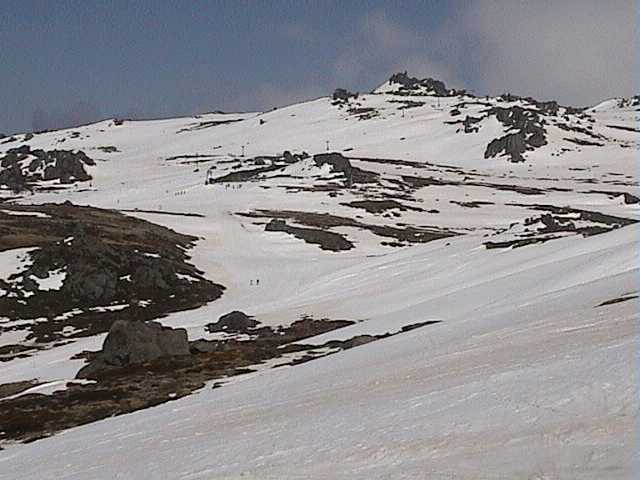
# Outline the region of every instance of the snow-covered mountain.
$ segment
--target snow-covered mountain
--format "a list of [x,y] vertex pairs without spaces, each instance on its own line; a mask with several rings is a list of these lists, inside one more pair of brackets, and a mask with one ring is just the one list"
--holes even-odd
[[[110,120],[66,130],[15,135],[0,140],[0,437],[0,478],[363,478],[594,478],[632,478],[637,456],[638,229],[640,195],[637,176],[639,98],[608,100],[590,108],[573,108],[516,96],[477,97],[432,79],[416,79],[400,72],[368,95],[336,90],[335,95],[265,112],[203,115],[154,121]],[[96,379],[75,378],[79,370],[94,360],[111,325],[121,320],[153,320],[188,331],[190,357],[122,369]],[[245,312],[243,328],[232,332],[228,312]]]

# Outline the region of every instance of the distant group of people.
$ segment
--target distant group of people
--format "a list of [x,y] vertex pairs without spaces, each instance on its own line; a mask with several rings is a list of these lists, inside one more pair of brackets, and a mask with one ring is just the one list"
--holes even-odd
[[254,286],[259,286],[259,279],[255,279],[257,280],[250,280],[250,286],[256,285]]
[[228,189],[230,187],[233,189],[240,189],[242,186],[242,184],[225,184],[225,189]]

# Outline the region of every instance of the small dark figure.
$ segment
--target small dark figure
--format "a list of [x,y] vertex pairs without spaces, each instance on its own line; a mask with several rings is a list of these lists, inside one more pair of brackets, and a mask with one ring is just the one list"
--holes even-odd
[[256,279],[256,286],[260,285],[259,284],[259,279]]

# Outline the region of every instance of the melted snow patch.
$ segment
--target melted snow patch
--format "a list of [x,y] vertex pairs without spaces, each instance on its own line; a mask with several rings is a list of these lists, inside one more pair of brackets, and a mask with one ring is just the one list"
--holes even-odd
[[122,310],[130,306],[129,304],[119,304],[115,305],[94,307],[88,309],[93,312],[100,312],[117,311]]
[[8,215],[17,216],[27,216],[41,218],[50,218],[50,216],[41,212],[33,211],[20,211],[0,209],[0,212]]
[[198,279],[192,276],[184,274],[176,273],[176,275],[179,279],[183,279],[189,281],[190,283],[197,282],[198,282]]
[[0,252],[0,280],[8,281],[10,276],[21,273],[29,267],[30,261],[29,254],[38,248],[19,248],[21,249],[16,249]]
[[62,379],[52,381],[35,386],[12,396],[4,398],[7,400],[13,399],[24,395],[33,394],[49,395],[58,391],[66,390],[70,385],[77,384],[81,385],[95,383],[93,380],[77,379]]
[[29,332],[25,331],[16,330],[14,331],[3,331],[0,337],[0,347],[8,345],[12,345],[24,343],[27,338]]
[[62,287],[67,274],[66,272],[66,268],[62,268],[54,271],[50,271],[48,277],[43,279],[37,277],[33,275],[29,277],[38,284],[38,290],[45,291],[58,290]]

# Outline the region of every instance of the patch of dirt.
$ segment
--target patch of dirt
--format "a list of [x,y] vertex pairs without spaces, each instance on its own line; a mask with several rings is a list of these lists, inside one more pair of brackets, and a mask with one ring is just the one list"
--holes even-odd
[[619,125],[606,125],[607,127],[620,130],[632,132],[636,133],[640,133],[640,129],[638,128],[631,127]]
[[[31,262],[24,270],[1,282],[0,310],[3,316],[18,322],[0,325],[0,334],[9,331],[28,331],[27,341],[50,344],[56,341],[94,335],[108,331],[115,319],[148,320],[173,312],[195,308],[221,297],[224,287],[204,278],[202,272],[188,262],[187,251],[197,239],[149,222],[124,215],[116,211],[78,206],[68,203],[24,206],[3,205],[3,210],[19,212],[23,215],[13,215],[0,211],[0,251],[38,246],[29,255]],[[57,289],[41,289],[38,283],[51,278],[56,271],[63,278]]]
[[599,142],[590,141],[582,139],[565,137],[564,140],[581,146],[596,146],[600,147],[604,146],[604,144]]
[[[107,371],[93,384],[67,384],[66,390],[55,392],[49,395],[29,394],[8,400],[0,400],[0,442],[12,441],[32,442],[66,429],[157,405],[183,397],[203,387],[209,382],[253,371],[250,367],[292,353],[311,360],[319,357],[317,350],[328,350],[333,353],[391,336],[390,334],[376,336],[360,335],[344,341],[332,341],[320,346],[310,346],[295,342],[353,324],[355,322],[344,320],[317,320],[306,316],[287,327],[274,329],[257,324],[244,330],[255,337],[251,340],[241,341],[232,339],[213,341],[198,340],[191,343],[191,354],[173,357],[165,357],[151,363]],[[426,322],[407,327],[398,333],[437,322]],[[288,365],[295,365],[303,361],[294,359],[286,361]],[[220,382],[215,382],[211,388],[220,388]],[[96,354],[88,352],[84,356],[91,356]]]
[[483,243],[487,249],[500,248],[515,248],[538,243],[542,243],[562,237],[568,234],[577,234],[586,237],[600,234],[638,222],[637,220],[613,216],[591,211],[547,205],[506,204],[510,206],[515,206],[547,212],[541,215],[527,218],[522,226],[517,223],[512,224],[509,229],[516,238],[502,241],[490,241]]
[[119,152],[118,148],[114,146],[99,146],[101,147],[97,147],[97,149],[105,153],[115,153]]
[[601,303],[596,306],[596,308],[599,307],[611,305],[631,300],[639,298],[639,296],[637,295],[631,295],[627,296],[624,296],[608,300]]
[[611,191],[594,190],[590,190],[585,193],[594,194],[601,194],[609,196],[611,198],[615,198],[623,195],[624,204],[636,204],[640,203],[640,198],[627,192]]
[[262,174],[286,168],[286,165],[280,164],[273,164],[268,166],[252,169],[236,171],[216,178],[211,179],[209,183],[221,183],[242,182],[251,181],[259,178]]
[[466,208],[480,208],[481,206],[490,205],[494,205],[494,203],[493,202],[483,201],[467,201],[469,202],[451,200],[450,203],[459,205],[460,206]]
[[39,384],[39,383],[36,379],[23,381],[13,382],[2,384],[0,384],[0,400],[20,393]]
[[408,226],[400,228],[383,225],[366,224],[347,217],[336,216],[326,213],[308,212],[284,210],[259,210],[246,213],[241,212],[235,213],[238,215],[253,218],[289,219],[301,225],[323,229],[335,227],[353,227],[369,231],[378,236],[389,237],[401,242],[416,243],[425,243],[431,241],[458,235],[459,233],[435,227],[416,227]]
[[228,119],[230,120],[209,121],[199,122],[189,126],[181,129],[176,132],[177,133],[189,132],[201,130],[217,126],[222,125],[238,122],[243,119]]
[[335,252],[353,249],[354,247],[353,243],[348,240],[341,234],[320,229],[291,226],[281,219],[273,219],[265,226],[265,231],[277,231],[287,233],[310,244],[317,244],[321,249]]
[[184,212],[176,212],[161,210],[152,210],[130,209],[121,209],[117,211],[124,212],[144,213],[175,216],[190,217],[205,218],[205,215],[196,213]]
[[422,212],[424,209],[403,204],[394,200],[364,200],[360,201],[354,201],[346,203],[341,203],[341,205],[359,209],[363,209],[370,213],[375,214],[383,213],[389,210],[411,211]]

